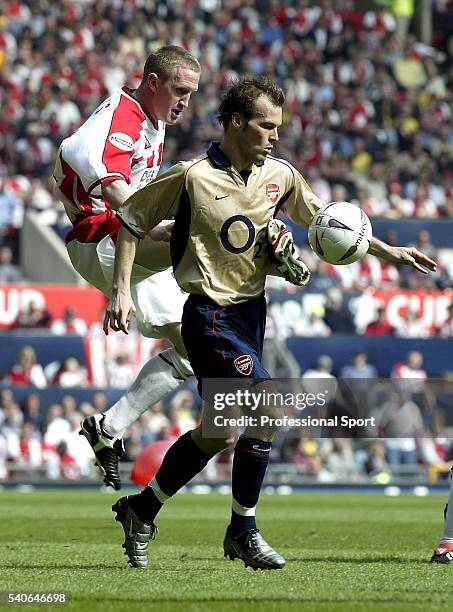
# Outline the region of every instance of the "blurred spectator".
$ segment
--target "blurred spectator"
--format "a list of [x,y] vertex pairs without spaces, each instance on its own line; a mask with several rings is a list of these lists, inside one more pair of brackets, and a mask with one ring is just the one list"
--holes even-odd
[[327,454],[325,461],[325,467],[331,476],[333,481],[342,481],[353,482],[358,480],[358,469],[355,463],[353,450],[350,439],[344,438],[335,438],[333,441],[333,446],[332,451]]
[[168,412],[168,416],[170,421],[169,436],[171,439],[175,439],[192,429],[197,425],[194,416],[194,398],[193,393],[189,390],[180,390],[175,393],[171,400]]
[[340,371],[340,395],[337,399],[339,408],[341,404],[349,413],[365,418],[369,416],[369,411],[375,407],[375,392],[377,375],[377,371],[375,367],[367,362],[367,356],[364,352],[357,351],[352,356],[350,363],[345,365]]
[[438,335],[443,338],[453,338],[453,302],[451,302],[448,308],[447,318],[440,327],[438,331]]
[[5,448],[5,452],[7,459],[17,461],[20,455],[19,438],[20,431],[23,421],[23,416],[18,405],[15,401],[13,393],[10,389],[2,389],[0,397],[0,426]]
[[417,311],[409,307],[408,307],[402,318],[397,322],[395,329],[395,336],[406,338],[426,338],[431,335],[430,330],[425,323],[423,319],[419,316]]
[[108,386],[115,388],[120,388],[124,389],[128,388],[135,378],[135,374],[136,370],[135,365],[127,351],[122,351],[117,354],[112,361],[108,364],[107,371]]
[[333,379],[335,378],[332,372],[332,359],[327,355],[320,355],[316,362],[316,366],[305,371],[302,376],[302,380],[314,378]]
[[21,406],[22,412],[24,416],[24,422],[29,423],[38,431],[40,431],[43,417],[41,413],[41,399],[40,394],[33,392],[27,394]]
[[[447,370],[442,373],[440,380],[436,381],[435,387],[436,395],[435,400],[436,412],[435,419],[442,422],[440,427],[434,431],[438,434],[448,432],[448,438],[450,438],[453,425],[453,370]],[[453,452],[451,458],[446,452],[446,458],[448,459],[453,458]]]
[[426,371],[422,368],[423,364],[423,355],[418,351],[410,351],[406,356],[406,360],[403,362],[397,362],[392,369],[391,377],[397,380],[403,380],[407,379],[411,380],[420,381],[419,385],[415,384],[410,387],[416,389],[422,388],[423,384],[427,377]]
[[428,481],[437,481],[439,474],[444,476],[450,473],[451,467],[450,463],[446,461],[446,453],[443,444],[439,443],[433,435],[418,439],[418,441],[420,458],[424,464],[428,466]]
[[432,258],[436,256],[436,250],[433,244],[432,245],[431,237],[430,233],[426,230],[422,230],[418,232],[416,241],[408,246],[413,246],[425,253],[428,257]]
[[307,322],[304,326],[303,331],[300,335],[308,337],[324,337],[330,335],[331,331],[330,329],[324,321],[321,314],[315,309],[314,309],[309,313]]
[[340,377],[347,379],[365,378],[370,380],[376,378],[377,374],[376,368],[372,365],[368,363],[368,356],[364,353],[359,351],[352,354],[351,363],[344,366],[343,367],[340,372]]
[[304,391],[308,393],[319,394],[317,393],[327,394],[327,398],[329,402],[335,398],[337,387],[337,382],[336,378],[332,373],[332,365],[333,365],[331,357],[327,355],[320,355],[316,362],[315,367],[309,369],[304,372],[301,378]]
[[414,0],[378,0],[378,3],[385,5],[395,17],[396,23],[396,35],[399,43],[403,47],[414,13]]
[[46,329],[49,327],[52,317],[49,311],[43,307],[39,307],[34,301],[30,301],[26,307],[20,311],[16,319],[13,323],[11,327],[15,329]]
[[47,383],[42,366],[37,361],[37,357],[35,351],[32,346],[27,345],[20,350],[17,363],[13,365],[6,375],[5,382],[15,385],[31,385],[39,388],[43,388],[47,386]]
[[365,335],[374,336],[381,336],[390,335],[394,334],[394,329],[388,321],[386,317],[385,308],[380,306],[377,310],[377,314],[375,320],[368,324],[365,330]]
[[73,334],[82,336],[86,335],[88,328],[84,320],[76,316],[76,310],[72,307],[66,307],[63,318],[54,320],[51,326],[51,332],[57,335],[71,335]]
[[[13,254],[12,249],[8,246],[0,247],[0,284],[11,284],[19,282],[22,278],[20,273],[17,267],[12,263],[13,259]],[[0,206],[1,208],[1,201]]]
[[366,458],[363,464],[364,469],[366,474],[374,477],[375,481],[386,485],[389,480],[389,475],[390,469],[386,457],[386,452],[385,441],[378,439],[370,440]]
[[[5,177],[2,174],[1,163],[0,165],[0,247],[5,246],[7,241],[15,243],[15,235],[20,227],[23,225],[23,204],[19,198],[15,194],[13,190],[6,185]],[[11,281],[1,281],[4,282],[17,282],[15,280]],[[1,144],[0,146],[0,155],[1,153]]]
[[45,443],[57,448],[60,443],[65,441],[67,436],[71,429],[69,421],[63,417],[63,410],[60,404],[54,403],[49,406],[46,417],[44,428],[44,441]]
[[147,412],[143,414],[142,418],[143,420],[143,425],[145,429],[150,435],[150,442],[159,439],[163,430],[169,427],[170,422],[167,416],[164,414],[162,402],[158,402]]
[[390,289],[398,287],[400,280],[400,274],[397,267],[375,257],[367,255],[357,263],[356,279],[353,287],[361,291],[371,286],[378,287],[382,290]]
[[424,435],[422,415],[419,406],[411,400],[409,394],[404,391],[400,391],[397,393],[392,393],[391,397],[382,405],[376,413],[379,436],[385,438],[387,453],[387,459],[390,466],[405,464],[415,464],[417,459],[416,444],[416,439]]
[[300,367],[298,363],[287,346],[286,339],[289,331],[282,326],[275,314],[274,304],[269,303],[268,308],[268,314],[266,320],[266,328],[263,346],[263,356],[262,360],[263,366],[274,378],[282,378],[291,379],[300,377]]
[[311,476],[318,476],[320,472],[322,464],[322,460],[320,454],[320,450],[318,442],[312,438],[302,438],[291,441],[290,446],[288,449],[289,455],[285,460],[296,465],[299,473]]
[[7,464],[8,454],[7,441],[5,437],[2,433],[0,428],[0,480],[8,478]]
[[4,409],[13,406],[19,408],[14,396],[13,390],[9,388],[2,388],[0,391],[0,426],[4,417]]
[[60,474],[60,478],[67,480],[77,480],[80,476],[80,471],[78,467],[76,459],[71,455],[69,454],[68,447],[66,441],[61,441],[57,447],[57,451],[59,458]]
[[87,371],[80,365],[78,360],[74,357],[68,357],[63,363],[56,373],[51,384],[67,388],[70,387],[82,387],[87,385]]
[[108,399],[104,391],[97,391],[92,394],[91,401],[94,410],[94,414],[101,413],[108,409]]
[[66,395],[61,398],[60,403],[63,409],[63,413],[65,418],[70,419],[75,414],[79,416],[81,421],[82,419],[81,415],[77,411],[77,403],[73,395]]
[[66,415],[70,425],[70,429],[65,439],[68,454],[75,458],[78,469],[81,475],[88,476],[93,463],[93,455],[92,450],[83,436],[78,435],[80,428],[80,424],[84,416],[81,412],[75,411],[76,412],[71,412],[69,416]]
[[[307,262],[308,266],[312,272],[310,280],[310,285],[313,291],[319,291],[326,292],[331,289],[343,284],[343,278],[339,270],[340,267],[325,262],[316,257],[314,258],[313,262],[308,261],[308,259],[305,253],[301,253],[302,259]],[[302,335],[299,331],[299,335]]]
[[329,328],[334,333],[355,333],[355,327],[352,314],[348,308],[343,302],[343,297],[341,292],[337,289],[332,289],[328,291],[328,299],[326,305],[324,317],[324,321]]
[[31,466],[40,466],[42,462],[41,435],[31,422],[26,422],[22,425],[20,437],[20,451],[21,461],[26,463]]

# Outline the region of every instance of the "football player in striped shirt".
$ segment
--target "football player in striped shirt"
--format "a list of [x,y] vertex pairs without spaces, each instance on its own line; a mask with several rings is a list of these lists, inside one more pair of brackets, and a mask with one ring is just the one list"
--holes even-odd
[[[200,64],[189,52],[179,46],[166,46],[155,51],[147,58],[141,83],[136,90],[125,87],[115,92],[101,104],[75,133],[63,141],[59,150],[54,173],[57,193],[73,226],[66,239],[68,253],[74,267],[84,279],[108,296],[110,292],[116,239],[120,224],[115,212],[133,193],[155,179],[161,165],[166,125],[175,125],[180,121],[192,95],[198,88]],[[145,336],[169,339],[174,345],[147,362],[126,394],[105,413],[88,417],[82,422],[81,431],[92,447],[106,484],[118,489],[121,485],[117,461],[123,452],[122,436],[132,422],[192,374],[180,333],[182,310],[186,297],[175,282],[170,269],[169,238],[172,224],[164,223],[142,241],[137,253],[131,281],[138,327]]]

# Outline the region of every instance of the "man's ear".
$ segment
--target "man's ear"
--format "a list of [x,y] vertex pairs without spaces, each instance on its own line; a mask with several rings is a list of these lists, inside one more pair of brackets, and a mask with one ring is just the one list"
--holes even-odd
[[147,83],[151,91],[154,93],[156,92],[159,79],[158,75],[155,73],[150,73],[147,77]]
[[242,114],[240,113],[233,113],[231,117],[231,121],[232,125],[236,128],[243,128],[245,125],[245,120]]

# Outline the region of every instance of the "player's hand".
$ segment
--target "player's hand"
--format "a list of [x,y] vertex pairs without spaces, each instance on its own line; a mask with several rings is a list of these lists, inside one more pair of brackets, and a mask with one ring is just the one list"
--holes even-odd
[[174,226],[174,222],[169,223],[162,223],[157,226],[150,231],[149,234],[150,238],[155,241],[170,242],[172,231]]
[[135,308],[133,304],[130,292],[119,292],[114,290],[111,298],[107,307],[104,319],[103,326],[104,333],[108,336],[109,325],[113,331],[122,331],[127,335],[130,321],[135,312]]
[[390,263],[397,265],[408,265],[425,274],[431,271],[435,271],[437,267],[437,263],[428,257],[423,253],[417,249],[412,247],[391,247],[381,257]]
[[304,286],[309,282],[310,278],[310,270],[302,260],[298,256],[294,256],[291,263],[291,267],[281,266],[277,268],[282,275],[286,280],[292,284],[299,286]]

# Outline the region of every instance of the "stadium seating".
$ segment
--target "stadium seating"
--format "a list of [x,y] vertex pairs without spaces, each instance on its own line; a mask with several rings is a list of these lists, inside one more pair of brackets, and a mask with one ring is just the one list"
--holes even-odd
[[57,336],[46,333],[42,334],[8,332],[0,334],[0,373],[4,374],[16,361],[17,356],[21,348],[26,345],[32,345],[36,352],[38,362],[44,367],[51,363],[56,361],[61,362],[68,357],[76,357],[81,365],[86,365],[86,357],[82,338],[78,336]]
[[440,377],[444,371],[451,368],[452,362],[452,344],[450,339],[412,339],[389,337],[373,337],[336,334],[332,336],[309,338],[293,337],[288,340],[288,346],[304,370],[313,366],[320,355],[327,354],[333,359],[333,371],[337,372],[349,359],[354,352],[361,351],[368,355],[368,361],[377,368],[379,377],[388,377],[395,363],[404,360],[408,352],[412,350],[420,351],[424,357],[424,368],[430,377]]
[[[415,243],[419,232],[424,230],[429,231],[433,245],[439,248],[452,248],[453,224],[453,220],[449,219],[436,220],[420,219],[388,219],[372,218],[373,235],[380,239],[385,239],[389,231],[395,232],[398,243],[403,245]],[[297,244],[301,245],[308,244],[307,235],[306,230],[298,226],[287,219]]]
[[[85,388],[73,388],[49,387],[44,389],[39,389],[39,395],[41,399],[41,404],[43,408],[42,416],[45,416],[48,407],[52,404],[60,402],[62,398],[69,395],[73,397],[78,405],[83,402],[90,402],[91,398],[96,392],[101,391],[106,395],[108,401],[108,405],[114,404],[125,391],[118,389],[100,389],[95,387]],[[37,388],[28,386],[16,386],[14,389],[14,398],[20,405],[30,393],[37,393]],[[0,385],[0,391],[5,388],[11,388],[5,385]]]

